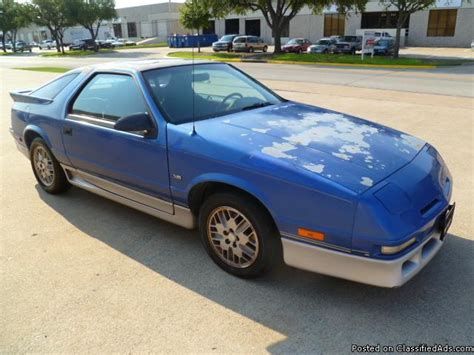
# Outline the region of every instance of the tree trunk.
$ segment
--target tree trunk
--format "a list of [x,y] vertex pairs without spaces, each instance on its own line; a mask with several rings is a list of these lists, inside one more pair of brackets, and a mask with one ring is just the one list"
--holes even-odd
[[15,54],[16,50],[16,36],[17,32],[16,30],[12,30],[11,32],[12,44],[13,51]]
[[399,54],[401,35],[401,29],[403,25],[404,21],[404,14],[403,16],[400,12],[397,21],[396,35],[394,44],[393,53],[393,57],[394,59],[399,58]]
[[6,53],[7,51],[5,45],[5,40],[6,34],[3,30],[2,41],[2,47],[4,52]]
[[197,29],[198,38],[197,36],[198,44],[198,53],[202,52],[201,51],[200,44],[200,29]]
[[272,33],[274,38],[274,53],[281,53],[281,30],[278,24],[280,22],[274,20],[273,23]]
[[[90,27],[87,27],[85,28],[89,30],[91,37],[91,39],[95,42],[97,35],[97,34],[94,30],[94,28],[92,24]],[[96,43],[94,47],[94,51],[97,52],[99,51],[99,47],[97,43]],[[98,33],[98,28],[97,31]]]

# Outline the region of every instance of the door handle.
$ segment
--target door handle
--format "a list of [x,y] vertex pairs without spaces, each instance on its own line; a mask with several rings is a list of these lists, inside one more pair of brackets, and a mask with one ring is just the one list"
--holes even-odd
[[63,133],[66,135],[71,135],[72,137],[72,128],[70,127],[64,127],[63,129]]

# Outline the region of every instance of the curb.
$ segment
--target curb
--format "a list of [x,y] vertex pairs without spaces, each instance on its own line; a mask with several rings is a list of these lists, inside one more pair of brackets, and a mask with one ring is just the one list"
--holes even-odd
[[[254,63],[283,64],[304,65],[330,66],[345,67],[374,68],[397,69],[435,69],[439,67],[435,65],[393,65],[379,64],[381,65],[373,64],[364,64],[342,63],[320,62],[289,61],[275,60],[256,60],[241,58],[213,58],[205,60],[212,60],[222,62],[231,62]],[[166,55],[167,58],[180,59],[179,57],[175,57]]]
[[309,65],[332,66],[355,67],[381,68],[394,69],[435,69],[439,66],[433,65],[399,65],[379,64],[381,65],[373,64],[366,64],[344,63],[320,62],[310,62],[288,61],[274,60],[270,60],[266,63],[277,64],[294,64]]

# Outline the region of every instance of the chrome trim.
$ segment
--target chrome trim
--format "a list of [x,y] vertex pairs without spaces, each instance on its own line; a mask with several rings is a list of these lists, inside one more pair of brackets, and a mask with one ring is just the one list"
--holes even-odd
[[172,203],[125,187],[109,181],[62,164],[68,180],[73,185],[114,201],[164,220],[178,225],[188,229],[194,229],[197,225],[196,219],[192,212],[187,208]]
[[401,286],[413,277],[428,264],[431,259],[436,255],[444,243],[440,238],[441,234],[439,232],[435,232],[426,240],[418,246],[406,254],[396,259],[386,260],[370,258],[331,250],[306,243],[299,242],[290,238],[282,237],[283,254],[285,263],[290,266],[305,270],[381,287],[397,287]]
[[351,253],[351,249],[325,242],[302,237],[290,233],[284,232],[280,232],[280,234],[284,237],[295,240],[297,241],[324,247],[336,250],[347,253]]

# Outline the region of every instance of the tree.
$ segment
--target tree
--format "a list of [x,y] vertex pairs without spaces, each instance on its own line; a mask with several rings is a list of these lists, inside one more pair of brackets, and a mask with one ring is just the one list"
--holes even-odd
[[117,17],[114,0],[73,0],[74,3],[68,6],[68,16],[75,22],[79,24],[88,30],[92,39],[96,40],[103,21],[112,19]]
[[400,40],[400,36],[402,27],[404,26],[410,15],[415,12],[424,10],[431,6],[435,3],[435,0],[380,0],[381,4],[383,4],[386,8],[393,7],[397,10],[397,15],[396,36],[394,45],[393,58],[399,58]]
[[[207,0],[187,0],[184,5],[180,9],[180,21],[184,27],[193,30],[197,30],[198,37],[200,35],[201,29],[205,28],[209,23],[212,16],[208,6],[210,2]],[[198,52],[200,52],[200,48],[199,37],[198,38]]]
[[4,52],[6,52],[5,43],[7,36],[9,36],[12,42],[13,50],[16,51],[16,37],[18,29],[28,26],[31,22],[30,13],[31,9],[29,4],[24,4],[18,3],[13,0],[2,0],[0,4],[0,29],[2,32],[2,45]]
[[367,0],[212,0],[208,0],[211,12],[219,17],[223,14],[234,12],[238,14],[244,14],[250,11],[260,11],[271,29],[275,44],[275,53],[281,53],[281,35],[282,31],[297,14],[306,6],[310,8],[316,13],[321,12],[324,8],[335,4],[341,14],[353,9],[361,11],[364,9]]
[[68,7],[73,5],[72,0],[33,0],[34,9],[33,14],[33,21],[37,24],[48,28],[56,42],[57,51],[64,53],[64,32],[66,28],[78,24],[70,15]]

